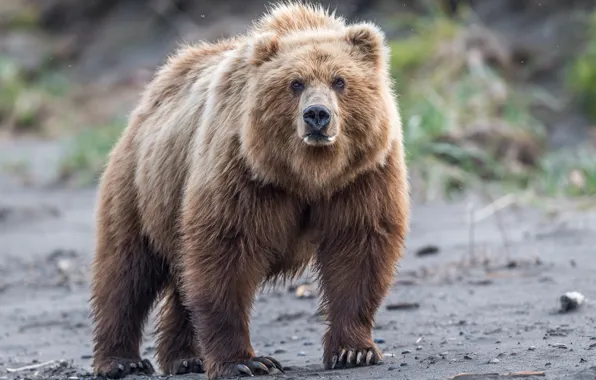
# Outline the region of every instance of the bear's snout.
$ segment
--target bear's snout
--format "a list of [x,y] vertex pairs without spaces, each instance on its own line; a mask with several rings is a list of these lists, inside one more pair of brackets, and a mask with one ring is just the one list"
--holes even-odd
[[331,111],[326,107],[322,105],[311,105],[304,110],[303,115],[303,119],[306,125],[306,134],[309,135],[324,135],[330,123],[331,117]]

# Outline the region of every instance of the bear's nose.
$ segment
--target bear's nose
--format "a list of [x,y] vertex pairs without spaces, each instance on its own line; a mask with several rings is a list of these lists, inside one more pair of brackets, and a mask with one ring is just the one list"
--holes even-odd
[[303,113],[303,118],[308,127],[312,128],[312,132],[322,132],[329,124],[331,116],[330,111],[328,108],[322,105],[313,105],[306,108]]

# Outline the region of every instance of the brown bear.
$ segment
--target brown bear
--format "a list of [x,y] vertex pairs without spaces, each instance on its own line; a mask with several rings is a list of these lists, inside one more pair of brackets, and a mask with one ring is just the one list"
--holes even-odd
[[383,33],[373,23],[350,23],[319,6],[284,2],[273,7],[242,36],[181,48],[159,71],[147,87],[124,132],[111,154],[100,182],[91,302],[94,325],[94,369],[97,374],[115,379],[133,373],[154,373],[151,363],[139,355],[142,331],[152,307],[160,296],[164,296],[157,327],[157,361],[166,374],[205,372],[210,380],[225,376],[264,374],[282,365],[271,357],[255,357],[249,334],[249,314],[259,286],[296,277],[311,263],[318,274],[321,288],[321,307],[329,325],[323,339],[325,369],[373,365],[383,358],[371,337],[375,314],[393,282],[394,269],[402,253],[409,220],[409,194],[400,116],[388,68],[388,50]]

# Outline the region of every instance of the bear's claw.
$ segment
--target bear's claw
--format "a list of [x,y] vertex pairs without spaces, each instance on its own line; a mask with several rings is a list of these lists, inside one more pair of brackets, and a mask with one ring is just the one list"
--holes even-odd
[[98,367],[99,369],[97,372],[98,375],[111,379],[118,379],[126,377],[127,375],[138,374],[152,375],[155,371],[151,363],[148,359],[137,360],[120,358],[112,358],[105,364]]
[[380,364],[382,364],[382,356],[380,352],[374,348],[366,348],[362,349],[342,349],[331,357],[333,358],[326,363],[326,369],[339,369]]
[[192,358],[188,358],[182,359],[175,361],[171,367],[170,373],[174,375],[179,375],[193,373],[204,373],[203,360],[197,357]]
[[222,364],[220,372],[221,370],[220,376],[243,376],[268,375],[272,369],[276,369],[283,373],[285,373],[282,366],[276,359],[269,357],[255,357],[250,360],[246,360]]

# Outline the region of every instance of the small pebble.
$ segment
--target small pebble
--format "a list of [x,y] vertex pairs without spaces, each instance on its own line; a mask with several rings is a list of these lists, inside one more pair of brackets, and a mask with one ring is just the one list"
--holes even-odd
[[535,351],[536,349],[536,347],[535,346],[531,346],[527,349],[530,351]]
[[313,342],[307,341],[302,344],[305,346],[309,346],[313,345]]
[[408,364],[404,362],[399,364],[401,365],[399,366],[404,367],[408,365]]
[[562,343],[555,343],[551,345],[553,346],[552,347],[556,348],[567,349],[567,345]]
[[472,360],[473,358],[470,356],[469,355],[465,355],[464,358],[464,359],[468,360]]
[[274,354],[282,354],[287,352],[286,350],[282,349],[276,349],[274,352]]
[[496,364],[500,363],[500,360],[496,358],[492,359],[489,362],[489,364]]
[[586,359],[582,358],[580,358],[580,363],[585,363],[588,361]]
[[398,369],[398,368],[394,366],[390,366],[389,368],[388,366],[388,371],[393,371],[397,369]]
[[379,344],[384,344],[386,342],[385,339],[381,338],[376,338],[375,340],[374,338],[374,343]]
[[400,353],[405,355],[406,354],[408,354],[412,352],[409,350],[405,350]]
[[296,354],[299,356],[306,356],[306,353],[302,351],[301,351]]
[[418,351],[422,350],[423,347],[421,346],[417,346],[416,350]]

